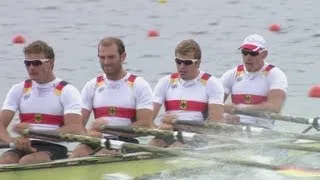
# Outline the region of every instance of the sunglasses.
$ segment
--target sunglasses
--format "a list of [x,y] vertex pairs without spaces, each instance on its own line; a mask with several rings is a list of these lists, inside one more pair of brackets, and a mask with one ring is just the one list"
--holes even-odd
[[198,59],[183,59],[175,58],[175,60],[176,64],[181,65],[182,64],[187,65],[191,65],[198,61]]
[[36,67],[39,66],[40,66],[45,62],[49,61],[49,59],[41,59],[29,60],[25,59],[27,60],[24,60],[24,63],[28,68],[31,64]]
[[251,56],[256,56],[260,54],[260,52],[258,51],[249,51],[242,49],[241,52],[244,56],[247,56],[249,54]]

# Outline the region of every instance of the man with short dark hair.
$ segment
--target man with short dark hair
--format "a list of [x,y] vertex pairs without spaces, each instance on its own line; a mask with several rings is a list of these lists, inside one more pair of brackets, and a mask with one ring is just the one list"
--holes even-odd
[[[86,125],[92,110],[95,119],[88,131],[89,135],[101,137],[103,136],[109,138],[134,143],[138,143],[138,140],[127,134],[101,134],[101,125],[120,126],[135,126],[149,128],[153,126],[152,117],[153,113],[152,98],[152,91],[150,86],[146,80],[141,77],[132,74],[128,72],[122,67],[126,59],[126,53],[124,44],[121,39],[114,37],[106,37],[101,40],[98,45],[98,56],[101,67],[104,73],[103,75],[98,76],[87,82],[81,93],[82,99],[82,111],[84,123]],[[105,149],[99,150],[99,147],[91,147],[85,144],[81,144],[71,153],[70,158],[77,157],[86,156],[98,151],[100,153],[107,154],[112,152]]]

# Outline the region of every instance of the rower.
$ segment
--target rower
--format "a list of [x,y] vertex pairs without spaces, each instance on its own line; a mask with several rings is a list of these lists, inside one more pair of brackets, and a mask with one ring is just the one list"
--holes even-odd
[[[96,77],[86,83],[81,93],[82,99],[82,112],[84,124],[86,124],[92,111],[95,119],[92,124],[88,129],[89,135],[101,137],[101,125],[120,126],[136,126],[149,128],[153,126],[152,117],[153,113],[152,96],[152,89],[146,80],[141,77],[133,75],[125,70],[122,64],[125,63],[126,55],[125,46],[121,39],[114,37],[105,37],[98,43],[98,58],[104,74]],[[84,144],[79,144],[71,154],[69,158],[85,156],[97,152],[100,154],[111,153],[105,149],[99,151],[98,147],[90,147]],[[138,140],[127,134],[123,134],[114,132],[110,132],[107,134],[103,134],[109,138],[134,143],[138,143]]]
[[[172,129],[172,125],[175,119],[180,119],[194,121],[194,120],[203,121],[207,119],[210,121],[219,122],[223,119],[223,98],[224,94],[223,87],[220,80],[210,74],[200,70],[199,68],[201,63],[201,49],[198,43],[192,39],[188,39],[180,42],[175,49],[175,56],[174,61],[177,68],[177,72],[163,77],[159,80],[154,90],[154,119],[156,118],[162,105],[165,107],[165,113],[162,118],[162,124],[158,127],[161,129]],[[181,145],[179,141],[174,142],[170,140],[164,140],[159,138],[155,138],[149,142],[152,145],[163,147]]]
[[24,63],[26,69],[29,75],[29,79],[12,86],[7,95],[0,113],[0,139],[8,143],[14,143],[15,148],[5,152],[0,156],[0,164],[5,164],[18,163],[22,164],[39,163],[59,159],[66,158],[68,150],[64,142],[54,142],[47,139],[40,139],[37,137],[31,140],[27,137],[23,136],[17,137],[12,137],[8,132],[7,128],[14,116],[16,111],[19,111],[20,123],[14,127],[14,131],[21,134],[24,128],[55,130],[59,132],[66,132],[78,134],[85,134],[85,129],[82,123],[81,114],[81,99],[80,92],[72,85],[56,77],[53,71],[55,60],[55,56],[53,48],[43,41],[35,41],[24,48],[24,54],[25,58]]
[[288,85],[286,75],[277,67],[264,61],[269,53],[266,47],[266,42],[262,36],[254,34],[245,38],[240,48],[239,48],[242,54],[243,63],[227,71],[222,75],[221,80],[224,87],[225,95],[224,101],[231,95],[231,103],[225,103],[225,120],[237,120],[241,123],[267,128],[272,128],[274,124],[273,120],[259,118],[242,115],[231,115],[233,110],[255,110],[279,113],[284,105],[286,97]]

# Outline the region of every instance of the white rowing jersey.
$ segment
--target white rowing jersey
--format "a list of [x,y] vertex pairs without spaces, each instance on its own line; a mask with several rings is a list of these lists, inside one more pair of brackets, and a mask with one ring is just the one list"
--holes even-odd
[[115,81],[110,80],[106,78],[106,75],[99,76],[87,82],[81,93],[82,99],[82,108],[93,111],[95,119],[100,118],[105,119],[109,125],[126,126],[130,125],[135,120],[136,116],[136,110],[141,109],[148,109],[153,110],[152,97],[152,91],[150,86],[147,81],[140,77],[127,73],[122,79]]
[[184,80],[180,78],[178,73],[171,74],[164,77],[160,79],[155,87],[154,92],[153,103],[164,104],[166,112],[169,113],[176,114],[178,119],[187,120],[197,120],[202,121],[206,119],[208,115],[208,104],[216,104],[223,105],[224,93],[223,87],[219,79],[207,73],[200,71],[199,75],[195,79],[191,80]]
[[32,127],[37,128],[56,129],[63,126],[64,121],[63,116],[66,114],[77,114],[81,115],[81,99],[80,92],[75,87],[60,79],[56,77],[56,79],[48,83],[44,84],[39,84],[31,80],[27,80],[19,83],[13,86],[9,91],[7,95],[3,105],[2,110],[19,111],[19,117],[21,123],[29,123]]
[[[277,89],[283,90],[286,93],[288,85],[286,76],[279,68],[274,66],[266,63],[261,70],[257,72],[247,72],[244,65],[239,65],[229,70],[222,75],[221,80],[224,87],[224,90],[227,95],[231,95],[231,100],[233,104],[237,104],[245,106],[255,104],[259,104],[267,100],[267,95],[270,90]],[[240,122],[246,124],[250,124],[266,128],[273,128],[273,121],[268,119],[256,118],[244,115],[240,115]]]

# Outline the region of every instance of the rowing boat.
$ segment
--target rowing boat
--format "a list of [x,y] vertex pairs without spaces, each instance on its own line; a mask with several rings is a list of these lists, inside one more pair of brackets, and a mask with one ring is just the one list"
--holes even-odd
[[[0,179],[18,180],[22,177],[27,180],[30,179],[34,180],[44,177],[48,180],[55,179],[81,179],[111,179],[120,174],[122,178],[151,179],[155,177],[159,177],[159,172],[166,172],[170,174],[181,173],[184,169],[186,174],[191,172],[194,176],[194,169],[206,171],[211,170],[216,173],[219,168],[222,172],[227,168],[229,173],[245,174],[250,171],[259,169],[259,173],[266,171],[271,174],[276,172],[277,176],[284,177],[294,176],[298,174],[304,177],[311,177],[320,178],[320,173],[319,166],[314,169],[309,167],[300,169],[290,167],[282,166],[280,162],[290,162],[285,160],[289,158],[313,154],[312,151],[319,152],[318,148],[304,148],[307,147],[319,147],[319,142],[314,140],[320,137],[316,136],[305,136],[299,135],[300,138],[308,139],[308,146],[289,146],[286,144],[267,143],[267,148],[278,147],[282,148],[282,152],[286,151],[286,157],[278,158],[271,158],[279,153],[272,152],[270,157],[266,152],[261,155],[261,152],[269,151],[264,147],[260,148],[258,147],[252,148],[250,144],[250,150],[243,148],[238,148],[231,144],[230,149],[226,148],[227,144],[222,145],[223,151],[217,151],[216,144],[204,150],[198,150],[189,152],[182,150],[173,150],[152,148],[144,146],[125,144],[125,147],[134,148],[138,152],[109,156],[94,156],[79,158],[59,160],[45,163],[26,165],[0,165]],[[49,134],[46,135],[57,137],[70,141],[82,142],[101,143],[99,139],[95,138],[64,134]],[[142,131],[140,128],[136,130],[144,134],[147,132],[157,135],[163,133],[170,136],[170,133],[162,131]],[[225,126],[219,130],[230,128],[233,130],[239,130],[238,127]],[[297,150],[290,150],[290,156],[287,150],[283,150],[283,147],[297,148]],[[295,134],[284,134],[289,137],[299,137]],[[219,126],[216,125],[210,125],[210,128]],[[231,142],[234,140],[230,138],[227,142]],[[179,157],[179,152],[184,155]],[[133,132],[136,129],[128,129]],[[315,142],[311,146],[309,142]],[[216,138],[213,135],[209,138]],[[303,153],[299,152],[307,151]]]
[[[139,179],[153,179],[155,176],[160,177],[164,175],[160,172],[172,173],[177,172],[182,173],[182,170],[186,174],[196,170],[198,171],[202,170],[206,172],[208,168],[212,170],[217,169],[213,172],[227,168],[229,172],[235,171],[240,174],[246,169],[251,172],[252,168],[244,168],[243,165],[251,167],[256,171],[256,167],[266,169],[268,173],[274,174],[273,170],[277,170],[277,176],[282,177],[290,177],[298,175],[304,177],[320,178],[320,171],[315,171],[313,172],[304,170],[290,169],[281,172],[281,168],[277,169],[275,165],[270,165],[272,162],[271,158],[267,160],[266,157],[256,156],[253,155],[245,159],[234,158],[225,158],[225,156],[230,155],[230,152],[215,152],[214,156],[193,156],[191,153],[189,157],[170,157],[163,155],[156,155],[149,152],[144,152],[130,153],[121,155],[105,156],[94,156],[70,159],[58,160],[50,162],[37,164],[25,165],[7,165],[0,167],[0,179],[20,180],[22,176],[26,180],[33,180],[42,177],[46,177],[46,180],[66,179],[71,180],[93,179],[100,179],[108,177],[114,177],[115,175]],[[243,154],[246,150],[239,150],[232,157],[238,156],[239,154]],[[297,153],[300,157],[301,153]],[[260,158],[260,162],[256,161]],[[266,172],[264,169],[262,172]]]

